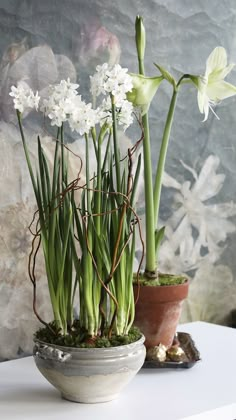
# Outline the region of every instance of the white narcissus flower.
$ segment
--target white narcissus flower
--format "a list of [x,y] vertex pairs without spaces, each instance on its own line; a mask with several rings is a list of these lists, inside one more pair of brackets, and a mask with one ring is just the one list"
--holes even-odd
[[[61,127],[64,122],[68,122],[72,131],[76,131],[81,135],[88,134],[91,129],[99,123],[103,126],[104,122],[112,126],[112,107],[110,94],[115,97],[116,116],[118,124],[123,126],[124,130],[134,121],[132,116],[133,108],[132,104],[126,100],[126,94],[128,90],[132,89],[131,77],[127,74],[127,69],[123,69],[119,64],[111,67],[106,63],[97,67],[97,73],[91,78],[92,92],[98,94],[102,93],[107,96],[100,108],[93,109],[91,103],[87,104],[83,101],[77,90],[79,85],[70,82],[70,79],[62,80],[58,85],[49,86],[47,97],[42,99],[40,109],[51,121],[51,125]],[[39,97],[38,93],[34,94],[27,84],[21,82],[18,87],[12,87],[12,92],[9,94],[14,97],[15,108],[22,112],[27,108],[33,107],[38,108]]]
[[94,97],[98,96],[101,94],[105,95],[106,93],[106,91],[104,87],[104,84],[107,79],[107,77],[106,73],[109,69],[109,67],[108,63],[104,63],[103,65],[98,65],[96,68],[96,73],[92,76],[90,76],[90,78],[91,92]]
[[[123,100],[117,103],[116,104],[116,118],[119,125],[122,126],[124,131],[133,123],[133,115],[132,117],[133,110],[133,106],[130,101],[124,100]],[[112,126],[112,117],[111,100],[109,96],[108,98],[104,99],[101,105],[99,113],[100,122],[101,126],[105,123],[110,126]]]
[[220,101],[224,99],[232,96],[236,94],[236,87],[229,83],[224,81],[224,79],[230,72],[234,66],[234,64],[227,65],[227,55],[226,50],[222,47],[216,47],[209,56],[206,63],[206,68],[205,75],[197,78],[193,77],[192,80],[197,83],[198,91],[198,104],[200,112],[205,114],[204,121],[206,121],[209,113],[209,108],[216,115],[211,106],[216,104]]
[[87,104],[81,100],[79,96],[78,96],[73,99],[73,107],[68,119],[69,124],[72,131],[78,132],[81,136],[88,133],[100,120],[99,111],[92,108],[92,104],[90,103]]
[[127,100],[123,100],[119,108],[118,109],[118,124],[123,126],[124,130],[125,131],[133,122],[133,115],[132,117],[133,109],[133,105]]
[[55,125],[59,127],[61,126],[63,122],[67,121],[68,115],[72,112],[73,108],[73,100],[78,97],[81,102],[80,96],[78,94],[77,89],[79,85],[70,82],[70,79],[66,80],[63,80],[58,84],[54,86],[50,86],[48,98],[43,100],[41,108],[45,113],[51,120],[51,126]]
[[66,80],[61,80],[61,82],[53,87],[54,89],[54,96],[58,98],[58,99],[62,99],[66,98],[69,99],[75,97],[77,94],[77,89],[79,88],[79,84],[71,83],[69,78]]
[[17,110],[22,113],[23,113],[32,109],[38,109],[38,106],[40,98],[37,91],[34,95],[34,93],[27,83],[23,81],[20,81],[17,83],[17,87],[13,86],[11,88],[11,92],[8,94],[13,97],[14,107]]
[[101,94],[105,95],[107,94],[112,94],[115,98],[116,102],[126,99],[126,93],[132,90],[133,86],[132,82],[132,78],[127,73],[128,69],[122,67],[118,64],[112,67],[107,64],[109,63],[105,63],[101,66],[96,66],[96,73],[90,77],[91,85],[91,92],[94,96],[98,96]]

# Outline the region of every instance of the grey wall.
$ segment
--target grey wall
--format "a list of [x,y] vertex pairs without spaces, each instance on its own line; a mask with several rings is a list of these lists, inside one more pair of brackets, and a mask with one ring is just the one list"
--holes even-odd
[[[27,229],[34,207],[34,202],[22,151],[14,113],[8,93],[11,85],[23,77],[35,89],[42,91],[47,85],[68,77],[79,80],[83,87],[83,92],[87,97],[88,75],[94,72],[96,64],[108,60],[119,61],[132,72],[137,71],[137,64],[134,37],[134,23],[136,14],[143,15],[147,33],[146,72],[150,75],[156,74],[153,62],[161,64],[177,77],[181,72],[198,74],[204,72],[206,59],[215,46],[220,45],[226,47],[230,62],[236,62],[236,4],[234,0],[137,0],[113,2],[104,0],[91,1],[73,0],[66,1],[56,0],[46,1],[0,0],[0,154],[1,158],[0,171],[0,359],[12,358],[32,352],[32,334],[37,325],[31,310],[32,292],[27,273],[27,261],[31,239]],[[236,307],[235,279],[236,267],[235,253],[236,249],[236,188],[236,139],[235,98],[227,99],[216,108],[220,122],[211,114],[204,124],[198,109],[196,89],[185,86],[179,96],[167,160],[166,171],[169,176],[165,181],[161,206],[162,222],[168,226],[160,257],[160,266],[162,270],[187,273],[192,280],[189,300],[184,308],[183,317],[185,321],[198,319],[226,324],[231,310]],[[163,83],[151,108],[150,114],[153,164],[157,160],[161,136],[170,98],[170,89]],[[24,120],[32,156],[35,154],[35,132],[40,129],[50,157],[50,138],[43,130],[41,121],[30,115]],[[40,260],[38,271],[38,303],[42,315],[50,320],[50,315],[43,264]],[[236,71],[232,71],[228,79],[236,85]],[[80,143],[76,139],[74,146],[76,151],[80,150]],[[129,137],[137,134],[131,131]]]

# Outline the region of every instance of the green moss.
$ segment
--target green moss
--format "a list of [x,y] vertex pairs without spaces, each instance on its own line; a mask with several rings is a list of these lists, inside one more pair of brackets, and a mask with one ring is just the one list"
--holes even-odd
[[103,348],[110,347],[119,346],[132,343],[136,341],[141,338],[141,334],[140,330],[136,327],[132,327],[127,335],[123,336],[112,335],[111,339],[108,339],[107,334],[107,330],[103,337],[100,336],[91,338],[87,333],[80,328],[78,321],[75,321],[72,328],[70,329],[70,333],[64,336],[60,335],[60,331],[56,330],[55,325],[53,322],[49,324],[49,327],[42,328],[37,331],[34,336],[38,340],[51,344],[70,347],[85,348]]
[[[152,287],[159,286],[166,286],[182,284],[186,282],[187,280],[186,276],[170,274],[158,273],[158,277],[155,279],[150,279],[144,275],[146,274],[144,273],[139,276],[139,284],[145,286],[154,286]],[[137,279],[135,275],[134,279],[134,283],[137,284]]]
[[104,348],[111,347],[111,343],[109,339],[105,337],[98,337],[96,340],[96,347],[100,348]]

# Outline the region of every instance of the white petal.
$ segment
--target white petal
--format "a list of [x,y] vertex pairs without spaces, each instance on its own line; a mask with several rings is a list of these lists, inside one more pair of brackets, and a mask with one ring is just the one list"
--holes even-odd
[[232,222],[231,221],[214,214],[215,212],[211,212],[212,208],[210,209],[208,206],[207,225],[207,240],[209,243],[210,239],[213,243],[218,244],[226,240],[228,235],[234,233],[236,229],[236,225]]
[[181,189],[181,184],[168,174],[169,173],[164,172],[163,177],[163,184],[165,187],[172,188],[179,190]]
[[216,174],[216,171],[220,163],[220,159],[216,156],[210,154],[206,160],[201,170],[198,178],[192,190],[195,193],[197,193],[201,201],[204,201],[218,194],[222,187],[225,179],[225,174]]
[[209,111],[209,99],[207,93],[206,95],[207,87],[207,80],[204,80],[203,77],[199,83],[198,98],[197,96],[198,101],[198,105],[200,112],[200,113],[205,114],[204,120],[202,121],[206,121],[208,117]]
[[209,83],[207,87],[207,95],[212,101],[217,102],[218,102],[226,98],[236,95],[236,87],[233,85],[224,81],[217,81],[219,82]]
[[222,47],[216,47],[209,56],[206,63],[206,74],[207,76],[211,73],[218,70],[225,68],[227,65],[227,55],[226,50]]
[[182,166],[192,174],[194,179],[197,180],[198,176],[197,177],[197,172],[192,168],[186,164],[185,163],[185,162],[180,159],[180,162]]
[[208,207],[212,213],[215,213],[219,217],[224,218],[228,218],[236,215],[236,204],[232,201],[230,202],[223,203],[208,205]]
[[[205,94],[202,98],[203,105],[202,108],[202,112],[199,105],[200,112],[205,114],[205,116],[203,120],[201,121],[205,122],[208,118],[209,112],[209,99]],[[198,104],[199,102],[199,96],[198,98]]]
[[197,96],[198,102],[198,106],[201,113],[204,113],[204,105],[206,101],[206,97],[205,93],[203,93],[200,91],[198,91],[198,98]]
[[225,67],[226,68],[216,70],[211,73],[208,78],[209,82],[209,83],[219,81],[224,79],[231,71],[235,66],[235,64],[231,64]]

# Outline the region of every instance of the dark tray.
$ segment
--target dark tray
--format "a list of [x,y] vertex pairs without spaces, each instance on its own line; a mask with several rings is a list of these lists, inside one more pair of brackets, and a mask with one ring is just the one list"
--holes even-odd
[[176,336],[180,344],[180,347],[184,350],[185,354],[186,357],[182,360],[177,362],[177,361],[166,360],[163,362],[155,361],[151,361],[145,360],[144,365],[143,363],[143,368],[190,368],[195,365],[195,363],[201,360],[200,358],[200,354],[197,348],[196,347],[194,342],[190,334],[183,332],[177,332]]

